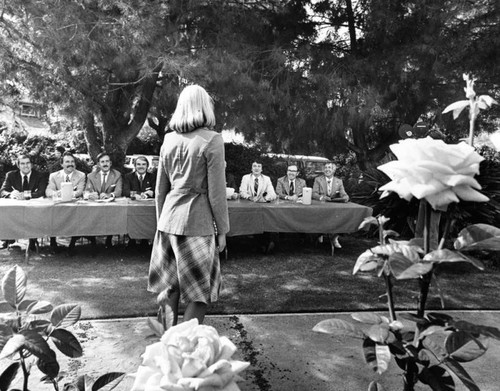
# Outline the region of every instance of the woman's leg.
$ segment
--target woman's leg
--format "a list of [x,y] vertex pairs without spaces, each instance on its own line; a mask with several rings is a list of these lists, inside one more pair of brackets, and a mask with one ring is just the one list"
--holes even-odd
[[183,317],[183,321],[187,321],[196,318],[198,319],[199,324],[202,324],[204,320],[205,315],[207,311],[208,306],[206,303],[200,302],[190,302],[187,306]]
[[169,315],[170,311],[166,308],[168,307],[171,311],[172,320],[172,325],[176,325],[178,322],[178,309],[179,305],[180,293],[179,289],[174,289],[170,288],[163,291],[159,294],[157,298],[157,302],[160,307],[160,312],[161,316],[159,320],[163,325],[167,329],[170,325]]

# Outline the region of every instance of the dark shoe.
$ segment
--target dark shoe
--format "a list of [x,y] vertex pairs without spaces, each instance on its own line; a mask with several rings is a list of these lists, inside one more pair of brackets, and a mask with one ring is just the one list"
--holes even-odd
[[265,254],[272,254],[274,252],[275,244],[273,241],[270,241],[266,248]]
[[67,249],[67,256],[71,257],[75,255],[75,249],[76,241],[80,238],[78,237],[71,237],[70,243]]
[[107,236],[105,244],[105,248],[108,249],[113,247],[112,240],[112,236]]
[[51,237],[50,240],[50,247],[53,248],[53,249],[58,247],[57,242],[55,237]]
[[28,250],[34,252],[37,250],[38,244],[37,239],[29,239],[29,243]]
[[4,240],[0,246],[0,249],[4,249],[10,247],[8,246],[12,244],[15,243],[15,240]]

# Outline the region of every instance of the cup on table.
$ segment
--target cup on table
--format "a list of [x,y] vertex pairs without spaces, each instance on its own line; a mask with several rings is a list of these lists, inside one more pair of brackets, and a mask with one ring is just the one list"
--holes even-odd
[[88,200],[90,195],[90,191],[86,190],[83,193],[83,198],[84,200]]
[[136,198],[137,192],[135,191],[130,191],[130,198],[133,200],[137,199]]
[[23,191],[23,196],[24,200],[30,200],[32,196],[31,191],[32,190],[27,190]]

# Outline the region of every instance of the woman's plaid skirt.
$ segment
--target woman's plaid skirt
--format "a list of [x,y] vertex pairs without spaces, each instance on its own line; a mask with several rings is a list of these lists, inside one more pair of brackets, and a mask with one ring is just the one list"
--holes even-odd
[[157,231],[154,240],[150,264],[148,290],[158,293],[166,289],[179,289],[181,301],[186,302],[200,302],[209,303],[217,301],[221,284],[221,279],[219,254],[214,235],[206,236],[185,236],[169,234],[161,231]]

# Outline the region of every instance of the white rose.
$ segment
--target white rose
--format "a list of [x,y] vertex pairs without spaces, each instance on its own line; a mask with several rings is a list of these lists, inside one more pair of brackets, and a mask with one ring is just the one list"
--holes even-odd
[[474,189],[482,189],[474,177],[479,171],[479,163],[484,159],[469,145],[463,142],[453,145],[447,144],[440,140],[436,140],[429,137],[422,139],[405,139],[396,144],[391,145],[391,149],[398,159],[377,167],[388,175],[392,181],[381,187],[384,192],[382,198],[392,191],[398,193],[400,197],[409,200],[414,196],[419,199],[425,198],[431,204],[434,209],[445,211],[451,202],[457,202],[461,199],[467,201],[485,202],[490,199]]
[[214,327],[198,324],[196,318],[167,329],[160,342],[147,346],[143,358],[143,362],[135,375],[135,381],[131,391],[198,390],[205,389],[235,391],[239,389],[235,382],[240,379],[237,374],[249,366],[248,362],[232,360],[232,356],[236,351],[236,347],[228,338],[219,336]]

